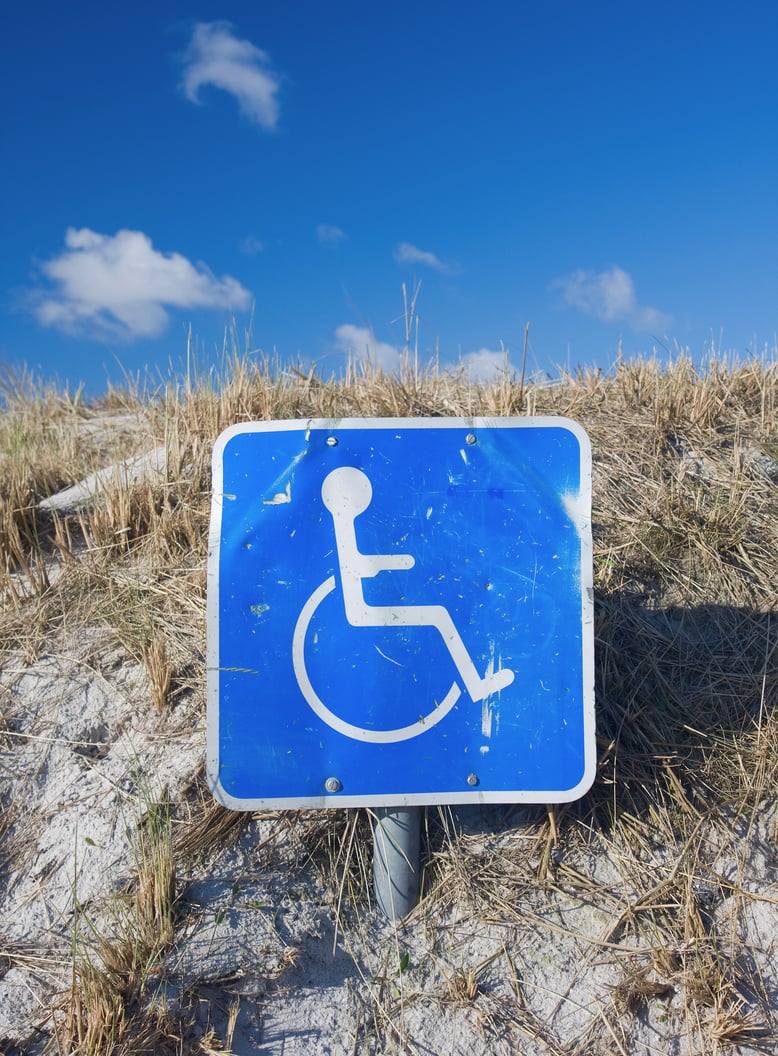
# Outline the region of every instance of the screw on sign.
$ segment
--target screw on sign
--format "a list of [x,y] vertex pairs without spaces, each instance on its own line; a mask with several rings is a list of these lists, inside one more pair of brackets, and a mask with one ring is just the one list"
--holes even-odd
[[434,803],[555,802],[577,798],[589,788],[594,771],[593,628],[591,537],[591,454],[585,432],[568,419],[362,419],[245,423],[227,430],[215,444],[208,582],[208,773],[215,797],[237,810],[264,807],[361,806],[406,809]]

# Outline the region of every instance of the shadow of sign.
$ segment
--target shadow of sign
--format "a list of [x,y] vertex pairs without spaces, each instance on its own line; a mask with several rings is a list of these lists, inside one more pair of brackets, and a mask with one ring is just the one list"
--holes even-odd
[[712,794],[723,798],[736,793],[741,798],[775,748],[768,719],[775,706],[778,685],[777,624],[769,611],[715,604],[653,608],[642,598],[625,594],[599,595],[596,602],[596,696],[598,703],[599,774],[589,800],[597,811],[638,813],[669,796],[692,815],[705,810]]

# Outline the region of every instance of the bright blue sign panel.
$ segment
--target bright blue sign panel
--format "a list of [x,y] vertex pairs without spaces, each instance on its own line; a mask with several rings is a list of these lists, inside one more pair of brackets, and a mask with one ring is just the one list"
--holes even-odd
[[235,425],[215,443],[208,577],[208,767],[210,784],[219,802],[238,808],[574,800],[589,788],[594,772],[593,632],[590,445],[581,427],[563,418],[457,419],[440,418],[285,421]]

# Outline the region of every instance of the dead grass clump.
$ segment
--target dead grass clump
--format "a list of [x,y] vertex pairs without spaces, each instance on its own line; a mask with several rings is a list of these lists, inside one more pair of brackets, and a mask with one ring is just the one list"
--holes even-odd
[[201,795],[190,814],[181,822],[174,846],[175,857],[188,862],[207,860],[214,853],[235,843],[251,819],[251,814],[229,810],[214,801],[209,793],[207,799]]
[[372,824],[370,810],[340,810],[287,812],[289,833],[296,848],[297,867],[301,870],[312,868],[325,886],[336,896],[338,908],[344,901],[353,906],[363,905],[369,898],[372,885],[372,858],[368,849],[372,846]]
[[174,1013],[163,1005],[152,1005],[141,1014],[128,1017],[121,995],[111,991],[112,979],[98,970],[90,969],[79,977],[80,988],[69,1019],[57,1032],[56,1041],[59,1051],[74,1056],[138,1056],[144,1054],[167,1056],[231,1056],[232,1037],[228,1034],[223,1044],[211,1026],[204,1031],[196,1026],[194,1013],[185,1007]]
[[95,1054],[139,1051],[129,1043],[137,1041],[138,1030],[148,1028],[149,1000],[160,977],[161,959],[173,939],[176,916],[176,878],[169,810],[165,803],[149,803],[138,827],[135,847],[136,863],[135,874],[125,894],[114,901],[115,924],[110,934],[101,934],[78,903],[72,938],[72,980],[63,1018],[56,1026],[57,1045],[75,1054]]
[[524,894],[535,886],[548,843],[546,829],[539,815],[533,823],[524,817],[519,828],[505,834],[499,839],[487,832],[464,832],[451,808],[441,807],[427,811],[426,828],[427,854],[423,895],[425,902],[436,905],[438,913],[451,908],[486,919],[514,920],[520,913]]
[[154,637],[143,649],[143,660],[149,676],[152,703],[157,711],[162,711],[167,702],[173,679],[173,670],[168,658],[168,654],[164,639],[160,637]]
[[104,430],[88,428],[94,412],[85,404],[80,389],[74,395],[43,383],[26,371],[18,375],[0,375],[0,512],[0,570],[18,568],[27,574],[40,560],[42,553],[46,553],[51,541],[51,519],[39,510],[38,502],[63,487],[84,477],[95,467],[94,462],[114,455],[118,449],[115,436],[106,444]]
[[721,798],[749,789],[758,797],[776,778],[776,760],[767,747],[775,744],[773,628],[769,614],[724,604],[657,608],[638,598],[605,597],[600,600],[598,670],[599,735],[605,748],[602,764],[611,789],[617,787],[621,807],[639,815],[650,804],[674,802],[679,809],[692,815],[709,808],[712,793]]
[[611,987],[617,1009],[635,1016],[644,1012],[649,1002],[655,999],[668,1000],[674,993],[673,984],[656,977],[652,965],[626,965],[624,972],[624,978],[618,983]]
[[89,1054],[111,1053],[124,1033],[126,1020],[125,994],[116,988],[116,981],[111,974],[85,960],[74,971],[73,984],[67,1008],[65,1021],[57,1032],[68,1047],[69,1052]]

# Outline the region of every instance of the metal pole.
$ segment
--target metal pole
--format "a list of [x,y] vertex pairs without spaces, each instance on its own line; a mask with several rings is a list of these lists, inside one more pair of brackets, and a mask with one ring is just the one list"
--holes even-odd
[[373,825],[374,839],[373,874],[375,898],[380,908],[390,920],[398,921],[404,918],[418,903],[420,884],[420,845],[421,807],[399,808],[383,807],[375,809]]

